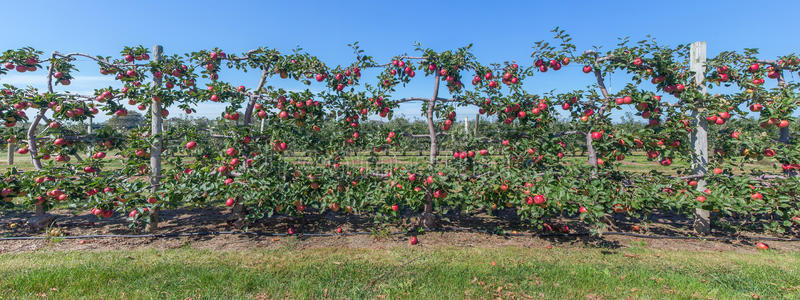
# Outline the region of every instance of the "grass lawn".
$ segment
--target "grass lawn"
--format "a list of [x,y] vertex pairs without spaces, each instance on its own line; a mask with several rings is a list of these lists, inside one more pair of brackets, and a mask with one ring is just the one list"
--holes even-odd
[[0,255],[0,292],[3,298],[30,298],[41,296],[57,299],[88,298],[330,298],[414,298],[418,299],[489,298],[535,298],[566,299],[641,298],[652,299],[696,297],[714,299],[745,298],[800,298],[800,254],[768,251],[756,253],[678,251],[661,251],[640,247],[609,249],[580,247],[560,248],[446,248],[413,246],[384,249],[358,249],[336,248],[302,249],[286,246],[276,249],[255,249],[239,251],[200,250],[187,247],[177,249],[89,252],[38,252]]

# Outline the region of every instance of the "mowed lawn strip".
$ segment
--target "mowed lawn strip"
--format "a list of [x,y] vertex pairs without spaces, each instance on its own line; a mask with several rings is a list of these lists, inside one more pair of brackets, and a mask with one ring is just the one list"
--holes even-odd
[[416,246],[407,248],[373,249],[293,249],[289,247],[266,250],[220,251],[185,248],[165,250],[38,252],[0,255],[0,291],[4,297],[23,298],[42,296],[59,299],[74,298],[285,298],[373,298],[377,297],[437,299],[502,297],[573,298],[601,297],[606,298],[750,298],[756,296],[771,298],[800,298],[800,254],[769,251],[754,253],[680,251],[657,251],[639,247],[618,249],[576,248],[533,249],[527,248],[428,248]]

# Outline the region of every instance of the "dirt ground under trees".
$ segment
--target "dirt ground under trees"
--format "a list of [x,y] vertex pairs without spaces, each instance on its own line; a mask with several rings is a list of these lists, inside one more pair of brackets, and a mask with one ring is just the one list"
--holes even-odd
[[[230,250],[261,248],[305,249],[310,248],[355,248],[380,249],[396,247],[411,247],[407,239],[411,234],[401,222],[380,226],[365,216],[336,214],[331,212],[308,214],[302,217],[275,216],[251,224],[247,230],[252,234],[208,234],[212,232],[240,231],[232,223],[232,214],[229,209],[209,208],[162,210],[160,227],[156,233],[169,235],[202,233],[194,236],[142,237],[130,238],[109,237],[105,238],[63,238],[87,235],[119,235],[142,234],[141,230],[130,228],[126,219],[118,216],[107,219],[100,219],[88,213],[71,210],[56,210],[50,212],[58,217],[56,222],[49,230],[34,230],[25,223],[32,213],[16,211],[6,212],[0,217],[0,237],[46,237],[54,230],[59,236],[34,240],[0,240],[0,253],[12,253],[34,251],[98,250],[161,249],[188,247],[207,249]],[[723,240],[650,238],[612,234],[593,236],[576,219],[562,219],[549,224],[553,231],[533,227],[517,219],[513,211],[499,211],[495,215],[481,214],[471,215],[447,214],[440,220],[441,228],[414,234],[420,239],[419,247],[519,247],[552,248],[590,247],[615,248],[635,246],[663,250],[727,251],[746,252],[757,251],[755,244],[763,240],[772,249],[786,251],[800,251],[800,241],[768,241],[779,236],[753,232],[715,230],[710,237]],[[665,213],[653,213],[647,222],[624,216],[615,216],[613,231],[641,235],[692,236],[691,220]],[[295,235],[286,236],[289,227],[295,230]],[[781,238],[798,238],[796,234],[781,236]],[[569,226],[569,234],[563,234],[564,225]],[[335,234],[338,227],[342,228],[343,234]]]

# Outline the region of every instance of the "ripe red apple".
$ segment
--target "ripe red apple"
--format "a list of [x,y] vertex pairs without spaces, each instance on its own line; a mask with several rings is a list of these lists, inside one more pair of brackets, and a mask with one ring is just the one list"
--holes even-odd
[[769,248],[770,247],[766,244],[762,242],[758,242],[756,246],[759,250],[768,250]]
[[393,204],[391,207],[392,210],[396,212],[397,211],[399,210],[399,205],[397,204]]
[[186,148],[189,150],[193,150],[197,145],[198,144],[194,141],[191,141],[186,144]]
[[583,70],[584,73],[588,73],[592,72],[592,67],[587,65],[588,66],[584,66],[582,70]]
[[226,206],[228,207],[232,207],[235,203],[235,199],[233,197],[226,199]]
[[409,239],[410,244],[413,245],[417,245],[419,242],[417,237],[415,236],[411,236]]
[[410,173],[408,176],[408,180],[411,181],[416,181],[417,177],[417,175],[413,173]]
[[760,193],[754,193],[751,195],[751,199],[754,200],[763,200],[763,195]]

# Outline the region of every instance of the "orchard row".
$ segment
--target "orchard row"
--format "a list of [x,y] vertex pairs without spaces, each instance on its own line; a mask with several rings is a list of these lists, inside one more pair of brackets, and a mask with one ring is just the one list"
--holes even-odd
[[[5,51],[0,57],[0,78],[15,73],[35,72],[47,77],[47,90],[2,85],[0,104],[5,140],[32,158],[35,171],[10,170],[1,185],[5,204],[35,207],[40,214],[59,203],[72,203],[104,218],[121,212],[135,224],[157,228],[158,210],[190,205],[231,205],[243,223],[276,213],[294,215],[329,210],[339,213],[366,213],[386,221],[413,214],[422,226],[435,226],[437,214],[454,208],[469,213],[513,206],[523,218],[540,225],[557,216],[577,217],[599,230],[609,213],[647,214],[657,209],[691,214],[699,207],[736,218],[749,218],[773,231],[796,230],[800,217],[797,172],[800,167],[800,150],[790,134],[796,108],[798,83],[784,79],[787,73],[800,71],[800,58],[792,53],[772,60],[759,58],[756,50],[728,51],[692,64],[691,45],[666,46],[649,39],[636,43],[625,41],[606,52],[577,52],[568,34],[556,29],[554,41],[535,43],[531,61],[483,64],[466,47],[440,52],[417,45],[415,55],[402,54],[380,63],[353,44],[354,62],[331,67],[309,53],[260,48],[237,55],[216,49],[166,56],[157,48],[125,47],[117,57],[54,52],[47,56],[32,48]],[[100,73],[119,80],[121,88],[99,88],[90,96],[55,91],[54,86],[69,86],[76,77],[75,60],[80,57],[97,61]],[[193,125],[162,127],[171,107],[193,114],[198,104],[212,102],[226,104],[213,133]],[[366,129],[370,120],[390,120],[397,108],[405,102],[420,102],[428,132],[403,132],[390,128]],[[132,107],[147,112],[147,126],[121,132],[107,127],[88,133],[66,125],[84,122],[101,113],[124,117]],[[452,136],[457,107],[472,106],[504,128],[483,136]],[[567,72],[592,79],[594,84],[586,88],[540,94],[529,93],[524,83],[547,78],[550,72]],[[399,149],[417,140],[429,144],[430,155],[427,163],[377,164],[374,158],[380,151]],[[392,95],[413,80],[429,80],[433,86],[430,96],[399,98]],[[236,71],[260,71],[257,85],[253,88],[221,80],[221,75]],[[647,124],[632,130],[613,123],[614,112],[628,107]],[[651,172],[623,171],[621,167],[634,152],[646,154],[653,167]],[[579,144],[586,152],[586,164],[565,160],[566,144]],[[373,152],[369,165],[353,163],[347,155],[360,149]],[[776,172],[765,172],[743,166],[764,161],[777,165]],[[284,155],[288,149],[310,153],[310,159],[301,163]],[[613,74],[628,81],[611,92],[604,82]],[[292,80],[305,83],[309,89],[291,90],[278,87]],[[450,159],[438,154],[443,138],[454,151]]]

